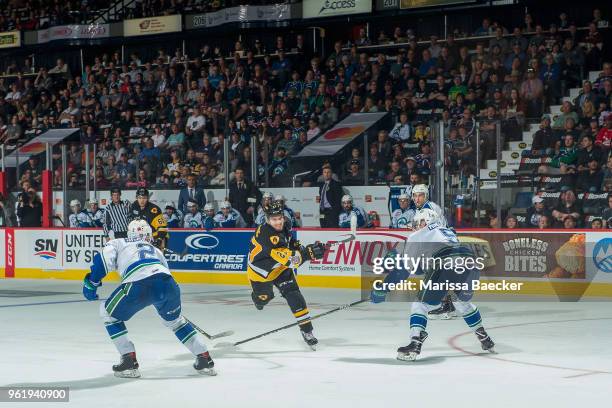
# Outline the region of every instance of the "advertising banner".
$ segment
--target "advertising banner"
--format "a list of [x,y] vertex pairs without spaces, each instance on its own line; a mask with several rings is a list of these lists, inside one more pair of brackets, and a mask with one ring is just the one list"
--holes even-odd
[[88,229],[84,230],[54,229],[43,230],[29,229],[15,229],[15,264],[18,269],[40,269],[46,271],[87,270],[92,263],[94,255],[102,249],[105,243],[103,230]]
[[46,29],[37,31],[37,43],[46,43],[50,41],[76,39],[89,39],[108,38],[110,34],[109,24],[103,24],[93,23],[95,24],[83,25],[72,25],[56,26]]
[[400,9],[408,9],[426,7],[443,6],[452,4],[467,3],[472,3],[477,0],[400,0]]
[[299,153],[295,156],[296,158],[318,156],[329,156],[336,153],[353,140],[365,132],[379,120],[383,118],[387,113],[356,113],[352,114],[337,124],[331,129],[327,131],[321,136],[308,145]]
[[12,48],[21,46],[21,31],[11,31],[9,32],[4,32],[0,33],[0,49],[7,48]]
[[188,230],[172,230],[169,235],[168,247],[172,252],[167,258],[171,269],[202,272],[230,272],[242,273],[246,272],[247,258],[249,247],[249,242],[253,234],[253,230],[226,230],[222,231]]
[[124,23],[124,36],[128,37],[131,36],[139,36],[161,34],[181,31],[181,15],[171,15],[169,16],[164,16],[125,20]]
[[[481,280],[489,282],[510,281],[527,285],[528,290],[519,294],[557,296],[562,300],[578,300],[584,296],[608,298],[612,296],[612,241],[608,232],[565,231],[555,230],[542,232],[497,230],[459,230],[459,241],[470,247],[475,256],[483,259],[484,268],[480,270]],[[4,277],[81,279],[91,264],[95,254],[100,252],[105,243],[102,229],[19,229],[7,228],[2,231]],[[350,236],[350,230],[334,229],[305,228],[294,230],[296,238],[304,245],[318,241],[331,245],[320,260],[304,263],[296,271],[305,285],[325,287],[358,287],[364,274],[372,274],[376,262],[393,252],[405,254],[406,240],[412,232],[406,229],[360,229],[353,240],[337,243]],[[177,272],[179,282],[201,283],[206,282],[244,284],[250,238],[253,233],[253,229],[191,230],[171,230],[166,257],[173,272]]]
[[337,16],[364,13],[368,13],[372,11],[372,0],[303,0],[303,18],[313,18]]
[[210,28],[229,23],[263,22],[268,21],[282,21],[292,19],[290,4],[275,4],[271,5],[253,6],[245,5],[227,8],[211,13],[187,15],[186,20],[186,29]]

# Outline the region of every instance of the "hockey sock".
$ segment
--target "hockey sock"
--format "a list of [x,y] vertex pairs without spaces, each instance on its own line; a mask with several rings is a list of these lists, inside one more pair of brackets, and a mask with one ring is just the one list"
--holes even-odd
[[411,337],[419,337],[421,331],[423,331],[426,329],[428,320],[427,313],[431,310],[435,309],[438,306],[433,306],[420,302],[414,302],[412,305],[410,319],[410,333]]
[[294,316],[298,323],[301,330],[308,333],[313,331],[313,327],[310,318],[309,310],[306,304],[306,302],[303,296],[299,290],[294,290],[284,294],[284,296]]
[[193,355],[198,355],[207,351],[206,345],[202,342],[201,338],[197,334],[197,332],[191,323],[187,322],[181,315],[178,319],[168,322],[164,320],[164,324],[173,330],[176,336]]
[[118,351],[122,355],[136,351],[133,344],[129,339],[127,335],[128,332],[124,322],[122,321],[116,321],[114,322],[105,322],[105,327],[110,337]]
[[462,315],[464,320],[469,327],[474,331],[475,331],[482,326],[482,320],[481,315],[477,307],[470,302],[456,301],[453,303],[457,311]]

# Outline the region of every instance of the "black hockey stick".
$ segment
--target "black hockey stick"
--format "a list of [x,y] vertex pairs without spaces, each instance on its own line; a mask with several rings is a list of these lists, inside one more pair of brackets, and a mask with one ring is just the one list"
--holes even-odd
[[[219,343],[214,346],[216,347],[234,347],[260,338],[292,327],[298,326],[300,322],[294,322],[294,323],[283,326],[269,331],[234,343]],[[356,305],[369,301],[371,299],[364,299],[350,303],[342,305],[326,312],[321,313],[314,316],[309,319],[314,320],[325,316],[341,310],[347,309]]]
[[191,324],[195,329],[209,339],[212,340],[219,338],[230,336],[234,334],[234,331],[231,330],[222,332],[214,335],[209,334],[199,327],[194,323],[185,317],[183,316],[187,322]]

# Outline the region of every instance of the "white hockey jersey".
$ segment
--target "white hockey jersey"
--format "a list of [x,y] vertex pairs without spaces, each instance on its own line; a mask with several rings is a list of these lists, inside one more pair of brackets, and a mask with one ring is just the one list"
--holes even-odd
[[412,221],[415,215],[415,211],[409,207],[404,210],[400,208],[396,209],[392,214],[391,221],[391,228],[412,228]]
[[421,229],[410,234],[407,239],[403,252],[408,255],[415,258],[426,258],[445,257],[453,255],[453,249],[460,247],[459,241],[454,231],[444,226],[437,222],[434,222]]
[[104,246],[102,253],[105,268],[107,273],[114,270],[118,272],[121,278],[122,283],[138,281],[158,273],[162,273],[171,275],[167,262],[162,252],[151,244],[141,239],[120,238],[111,240]]
[[[448,226],[447,225],[447,221],[444,215],[444,213],[440,206],[435,203],[431,201],[428,201],[424,203],[424,204],[421,208],[421,209],[425,209],[424,208],[433,210],[438,215],[437,222],[441,224],[444,227]],[[413,210],[415,213],[420,209],[417,209],[415,203],[414,205],[414,201],[412,201],[410,205],[409,209]]]
[[247,227],[247,225],[243,218],[237,210],[232,209],[226,217],[222,211],[218,211],[214,218],[214,221],[219,224],[220,227],[225,228],[243,228]]
[[201,212],[197,212],[193,214],[189,212],[185,214],[184,218],[183,227],[186,228],[203,228],[204,226],[204,217],[202,213]]
[[69,215],[69,228],[88,228],[96,226],[93,220],[87,211],[83,210],[75,214],[74,213]]

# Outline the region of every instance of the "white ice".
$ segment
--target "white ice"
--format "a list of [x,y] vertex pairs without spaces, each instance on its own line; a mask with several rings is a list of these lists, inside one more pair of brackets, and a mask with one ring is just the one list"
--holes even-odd
[[[111,365],[118,361],[118,354],[109,339],[98,315],[98,302],[82,302],[80,283],[63,281],[0,280],[0,386],[53,385],[70,386],[70,402],[42,405],[64,407],[243,407],[247,408],[294,407],[324,408],[331,407],[544,407],[609,406],[612,387],[612,310],[610,303],[507,302],[479,304],[484,323],[496,343],[497,355],[482,354],[478,341],[462,320],[429,322],[427,339],[420,360],[413,363],[396,361],[396,348],[409,342],[409,303],[367,304],[332,314],[313,322],[320,344],[316,352],[307,350],[297,329],[293,328],[242,345],[236,350],[214,348],[215,343],[227,340],[237,341],[291,322],[293,318],[282,298],[277,297],[262,311],[257,311],[251,303],[247,286],[201,285],[182,285],[183,313],[210,334],[232,329],[236,335],[208,343],[219,374],[215,377],[198,376],[191,366],[193,358],[168,329],[162,325],[153,308],[146,309],[127,322],[130,338],[136,344],[142,379],[117,379],[111,374]],[[303,288],[313,315],[359,298],[357,291]],[[5,290],[69,292],[44,296],[6,297]],[[103,299],[117,284],[106,282],[99,292]],[[21,406],[23,404],[0,403],[0,407]]]

